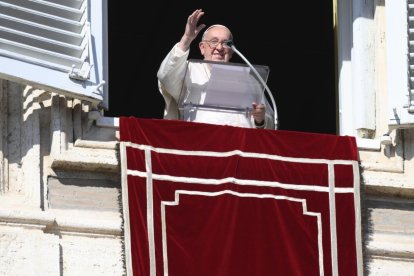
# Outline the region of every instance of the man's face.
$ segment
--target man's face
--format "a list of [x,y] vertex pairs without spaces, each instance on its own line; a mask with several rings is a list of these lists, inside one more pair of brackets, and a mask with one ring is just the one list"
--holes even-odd
[[231,48],[227,46],[224,42],[230,40],[230,34],[229,30],[221,26],[217,26],[210,29],[206,34],[204,40],[199,43],[199,47],[202,55],[204,56],[204,60],[224,62],[228,62],[232,56],[233,52]]

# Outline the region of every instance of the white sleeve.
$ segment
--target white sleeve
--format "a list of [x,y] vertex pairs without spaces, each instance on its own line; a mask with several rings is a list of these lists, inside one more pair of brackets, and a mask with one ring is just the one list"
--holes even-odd
[[158,82],[159,90],[164,98],[166,104],[165,109],[164,117],[176,117],[178,110],[175,110],[177,105],[183,83],[186,68],[187,64],[187,59],[189,55],[189,50],[185,51],[180,50],[177,43],[163,60],[157,73]]
[[160,68],[158,69],[157,76],[159,82],[160,90],[161,94],[167,94],[177,101],[180,96],[181,89],[183,82],[186,68],[187,64],[187,59],[189,54],[189,50],[185,51],[185,52],[178,48],[178,42],[171,50],[162,62]]

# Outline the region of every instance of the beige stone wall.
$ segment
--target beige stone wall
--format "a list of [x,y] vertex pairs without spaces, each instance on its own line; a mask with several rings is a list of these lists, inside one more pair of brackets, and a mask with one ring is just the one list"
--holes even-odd
[[[361,182],[363,213],[363,235],[365,259],[365,269],[366,275],[414,275],[414,151],[414,129],[391,130],[390,135],[392,141],[391,145],[382,145],[380,150],[360,150],[359,154],[361,162],[362,174]],[[374,62],[375,66],[376,120],[376,131],[374,139],[380,140],[382,135],[390,131],[388,127],[388,103],[386,55],[385,2],[384,0],[376,0],[374,13],[375,31],[375,47]]]
[[116,129],[110,128],[98,128],[93,120],[89,118],[89,114],[95,114],[89,103],[67,98],[51,93],[0,79],[0,275],[125,275],[123,245],[121,194]]

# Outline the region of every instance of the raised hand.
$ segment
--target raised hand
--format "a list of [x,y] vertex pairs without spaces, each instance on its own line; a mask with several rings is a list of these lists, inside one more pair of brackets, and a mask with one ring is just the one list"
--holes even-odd
[[204,11],[201,9],[197,9],[188,17],[186,25],[184,34],[181,39],[179,45],[180,49],[184,51],[188,50],[192,41],[196,38],[199,33],[206,25],[204,24],[197,25],[200,19],[204,14]]

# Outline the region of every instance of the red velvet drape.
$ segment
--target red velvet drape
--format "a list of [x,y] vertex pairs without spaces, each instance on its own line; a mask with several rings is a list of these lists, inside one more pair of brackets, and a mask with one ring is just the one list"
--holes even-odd
[[359,175],[355,137],[275,130],[251,129],[170,120],[142,119],[131,117],[120,117],[120,140],[126,148],[124,159],[127,176],[124,186],[128,193],[128,217],[130,248],[126,248],[134,275],[168,275],[172,276],[219,275],[347,275],[357,275],[361,270],[361,255],[359,209]]

